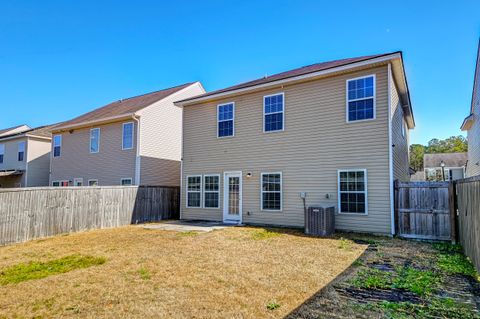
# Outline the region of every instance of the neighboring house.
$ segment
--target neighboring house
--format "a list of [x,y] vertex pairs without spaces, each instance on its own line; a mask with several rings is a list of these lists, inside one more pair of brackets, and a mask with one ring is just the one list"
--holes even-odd
[[152,185],[179,186],[180,180],[182,110],[173,105],[173,101],[202,94],[206,91],[198,81],[138,96],[117,101],[65,122],[52,131],[52,144],[50,185],[55,186],[133,185]]
[[477,57],[472,96],[470,111],[470,115],[466,117],[461,127],[462,131],[467,131],[468,143],[468,160],[466,172],[466,177],[468,177],[480,175],[480,40],[477,53]]
[[177,102],[184,110],[181,212],[181,219],[197,219],[241,223],[304,227],[304,196],[307,206],[333,205],[337,208],[336,229],[388,234],[394,233],[393,183],[395,179],[409,181],[408,148],[409,130],[415,127],[401,51],[316,64],[274,75]]
[[0,130],[0,188],[48,186],[49,182],[50,148],[51,140],[50,129],[55,126],[45,126],[32,129],[26,126],[22,126],[7,133],[2,135]]
[[468,157],[468,153],[439,153],[435,154],[424,154],[424,181],[451,181],[461,179],[465,177],[465,168],[467,163]]

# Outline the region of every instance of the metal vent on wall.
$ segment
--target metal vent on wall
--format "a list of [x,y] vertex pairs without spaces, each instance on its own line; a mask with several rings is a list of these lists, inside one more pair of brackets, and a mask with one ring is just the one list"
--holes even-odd
[[305,233],[311,235],[324,236],[328,236],[334,233],[335,229],[335,206],[324,206],[326,207],[319,206],[316,207],[309,207],[306,214],[305,219]]

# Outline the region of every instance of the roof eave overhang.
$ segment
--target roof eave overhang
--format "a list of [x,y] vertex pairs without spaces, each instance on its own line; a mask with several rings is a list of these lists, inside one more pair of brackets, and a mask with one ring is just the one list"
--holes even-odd
[[468,131],[472,126],[474,122],[474,116],[475,115],[471,114],[465,118],[461,126],[461,130],[464,131]]
[[55,128],[50,131],[53,133],[57,133],[77,129],[89,127],[96,125],[102,125],[116,122],[128,119],[139,118],[141,114],[135,113],[128,113],[115,116],[96,119],[97,120],[86,121],[69,125],[60,126]]

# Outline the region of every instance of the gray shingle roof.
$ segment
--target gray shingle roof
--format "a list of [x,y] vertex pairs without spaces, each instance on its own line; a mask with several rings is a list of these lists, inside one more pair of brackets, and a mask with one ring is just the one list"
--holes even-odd
[[438,153],[436,154],[424,154],[424,167],[426,168],[441,167],[442,160],[445,164],[445,167],[462,167],[466,165],[468,158],[468,153]]

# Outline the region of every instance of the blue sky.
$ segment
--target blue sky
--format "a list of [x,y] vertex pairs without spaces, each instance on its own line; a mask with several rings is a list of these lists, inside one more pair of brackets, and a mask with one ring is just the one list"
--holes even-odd
[[157,1],[5,1],[0,1],[0,128],[25,123],[31,126],[38,126],[68,119],[115,100],[192,81],[200,80],[208,91],[309,64],[328,60],[403,50],[417,127],[412,133],[412,143],[425,143],[433,137],[441,138],[461,134],[459,126],[469,110],[477,45],[480,34],[480,1],[411,1],[393,2],[377,1],[172,1],[168,4]]

